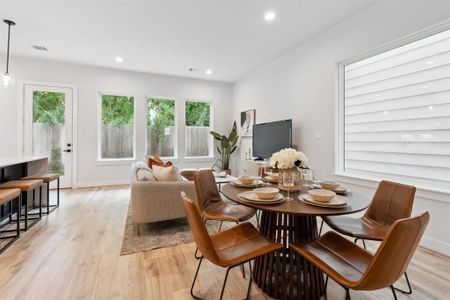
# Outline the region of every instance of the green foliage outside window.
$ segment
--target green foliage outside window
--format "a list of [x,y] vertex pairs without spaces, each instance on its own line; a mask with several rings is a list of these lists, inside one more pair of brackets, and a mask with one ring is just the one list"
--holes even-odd
[[186,126],[193,126],[210,127],[210,104],[205,102],[186,101],[185,110]]
[[102,124],[107,125],[114,125],[116,126],[133,124],[134,120],[134,97],[119,96],[107,95],[102,95]]
[[171,126],[175,126],[175,100],[159,99],[147,99],[147,126],[152,128],[154,132],[158,133],[158,135],[163,136],[165,128]]
[[[154,155],[156,154],[163,157],[171,156],[175,156],[174,147],[174,138],[175,116],[175,101],[168,99],[159,99],[149,98],[146,103],[147,115],[147,155]],[[165,132],[169,129],[169,133]]]
[[60,124],[64,124],[65,120],[64,112],[65,106],[65,93],[50,92],[34,91],[33,94],[33,123],[43,123],[53,125]]

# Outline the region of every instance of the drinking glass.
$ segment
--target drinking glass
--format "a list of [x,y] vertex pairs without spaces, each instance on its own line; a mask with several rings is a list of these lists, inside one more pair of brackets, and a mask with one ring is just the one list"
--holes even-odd
[[308,187],[306,188],[310,188],[312,187],[313,179],[313,171],[309,169],[302,169],[302,174],[303,178],[302,179],[304,182],[303,186]]
[[287,189],[287,197],[284,199],[287,201],[291,201],[294,199],[290,197],[290,190],[295,184],[295,176],[294,172],[290,171],[284,171],[282,175],[282,183]]
[[320,186],[321,181],[323,180],[323,175],[321,174],[323,174],[322,170],[314,170],[313,173],[313,184],[316,186]]

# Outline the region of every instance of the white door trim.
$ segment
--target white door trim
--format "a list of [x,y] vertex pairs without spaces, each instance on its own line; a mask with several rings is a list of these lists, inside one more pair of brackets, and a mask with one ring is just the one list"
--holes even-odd
[[17,126],[18,130],[17,133],[18,137],[17,142],[18,146],[17,151],[18,156],[23,156],[25,152],[24,151],[24,121],[25,116],[24,114],[25,92],[25,85],[32,85],[54,87],[67,88],[72,90],[72,120],[73,124],[72,129],[73,144],[72,147],[73,151],[72,158],[72,188],[77,188],[77,169],[78,145],[77,126],[78,96],[77,89],[77,85],[73,84],[66,83],[52,82],[38,81],[28,80],[18,80],[18,90],[17,88],[18,95],[17,97],[18,101],[18,119],[17,117],[18,122]]

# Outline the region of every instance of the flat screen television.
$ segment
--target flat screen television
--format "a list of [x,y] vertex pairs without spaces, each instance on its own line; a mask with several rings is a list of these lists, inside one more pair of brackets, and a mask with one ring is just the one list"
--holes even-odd
[[253,156],[257,159],[261,159],[270,158],[272,154],[282,149],[292,147],[292,119],[273,122],[257,124],[253,125]]

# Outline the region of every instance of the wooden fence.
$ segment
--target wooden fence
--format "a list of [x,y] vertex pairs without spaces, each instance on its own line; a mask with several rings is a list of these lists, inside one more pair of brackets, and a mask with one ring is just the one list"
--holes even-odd
[[[61,125],[54,125],[35,123],[33,125],[33,155],[50,156],[49,169],[56,171],[62,169],[61,154],[61,149],[64,148],[64,127]],[[102,125],[101,132],[101,139],[102,143],[101,152],[102,158],[122,158],[133,157],[133,137],[134,125],[123,125],[119,126],[109,125]],[[209,127],[186,127],[186,149],[185,147],[186,156],[205,156],[209,155],[209,149],[208,145],[211,139]],[[174,143],[175,127],[167,127],[164,135],[160,137],[149,128],[147,131],[147,142],[148,140],[147,154],[156,154],[167,157],[174,156]]]
[[64,135],[65,133],[63,124],[57,124],[53,125],[41,123],[33,123],[32,145],[32,149],[33,156],[49,156],[49,164],[48,166],[49,172],[63,174],[63,164],[61,159],[62,155],[61,150],[63,149],[65,140]]

